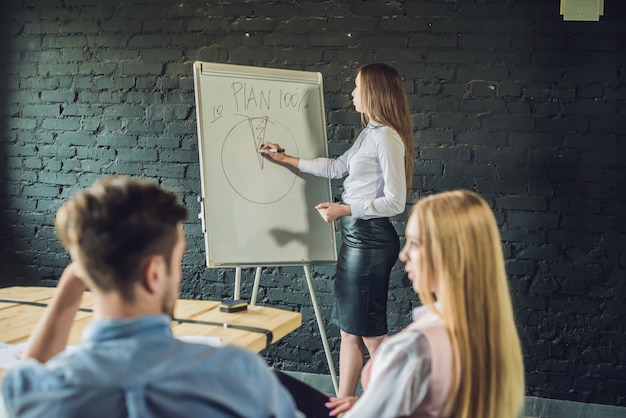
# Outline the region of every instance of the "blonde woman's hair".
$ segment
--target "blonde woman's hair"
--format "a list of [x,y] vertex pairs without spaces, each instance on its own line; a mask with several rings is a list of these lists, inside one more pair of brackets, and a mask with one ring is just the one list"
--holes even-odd
[[402,78],[396,69],[386,63],[376,63],[363,66],[359,69],[362,99],[366,109],[362,114],[362,122],[365,127],[370,119],[391,127],[401,136],[405,150],[404,162],[407,192],[412,188],[414,157],[415,152],[413,128],[407,97]]
[[[418,281],[418,295],[423,304],[435,313],[441,316],[450,334],[452,343],[458,354],[458,362],[454,364],[455,376],[458,386],[448,405],[450,416],[456,418],[513,418],[519,416],[524,400],[524,370],[520,342],[516,327],[505,269],[501,240],[495,217],[485,200],[475,193],[463,189],[429,196],[421,200],[414,206],[411,215],[417,217],[417,236],[422,250],[420,256],[420,277],[429,279]],[[440,304],[440,309],[434,309],[435,297]],[[432,293],[431,289],[437,289],[436,297]]]

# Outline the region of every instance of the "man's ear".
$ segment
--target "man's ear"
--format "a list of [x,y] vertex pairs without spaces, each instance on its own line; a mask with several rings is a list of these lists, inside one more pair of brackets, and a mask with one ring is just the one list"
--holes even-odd
[[153,255],[147,259],[143,269],[142,283],[145,290],[151,294],[159,293],[162,285],[162,282],[166,274],[167,267],[164,258],[160,255]]

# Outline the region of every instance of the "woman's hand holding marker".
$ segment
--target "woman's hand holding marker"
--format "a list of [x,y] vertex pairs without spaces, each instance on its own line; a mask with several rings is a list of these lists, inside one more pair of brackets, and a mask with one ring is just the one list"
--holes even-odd
[[267,149],[262,149],[258,151],[262,153],[270,152],[274,152],[283,153],[285,150],[282,148],[271,148]]
[[294,157],[290,156],[285,153],[285,149],[280,147],[280,145],[275,143],[265,143],[258,151],[263,154],[270,159],[274,161],[290,165],[295,168],[299,168],[298,167],[299,158]]

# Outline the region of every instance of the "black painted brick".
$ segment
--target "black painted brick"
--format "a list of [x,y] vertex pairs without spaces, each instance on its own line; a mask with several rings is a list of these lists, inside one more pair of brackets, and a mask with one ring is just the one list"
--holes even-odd
[[[187,228],[189,249],[184,268],[183,290],[196,298],[218,299],[232,295],[233,272],[204,267],[204,243],[198,220],[199,174],[191,61],[199,60],[322,71],[331,155],[343,153],[361,126],[349,97],[357,67],[371,61],[390,61],[403,73],[416,128],[416,162],[410,202],[428,193],[462,187],[474,188],[493,204],[500,224],[527,364],[527,394],[543,397],[624,405],[624,332],[611,332],[611,326],[622,331],[626,292],[622,274],[625,267],[624,140],[623,101],[624,9],[610,7],[597,23],[586,25],[564,23],[552,5],[534,0],[523,0],[512,5],[489,2],[373,2],[366,7],[357,0],[270,4],[238,0],[227,3],[125,2],[72,0],[72,8],[58,0],[6,4],[15,13],[2,15],[10,24],[11,53],[4,54],[11,67],[0,67],[8,88],[8,131],[0,142],[0,194],[7,203],[1,214],[0,241],[14,244],[1,249],[0,260],[24,265],[23,274],[52,286],[68,260],[51,227],[54,212],[64,198],[103,175],[117,173],[149,176],[176,190],[193,213]],[[265,269],[261,293],[263,302],[303,312],[303,327],[264,354],[269,361],[292,370],[326,373],[327,366],[301,269]],[[389,320],[394,332],[404,326],[417,300],[398,265],[391,282]],[[314,279],[324,318],[330,318],[334,266],[314,267]],[[326,327],[336,362],[339,342],[337,327]],[[394,227],[403,235],[405,215],[394,217]],[[250,294],[252,278],[247,272],[242,290]],[[332,181],[334,194],[341,193],[341,180]],[[555,329],[566,329],[568,338],[558,339]]]

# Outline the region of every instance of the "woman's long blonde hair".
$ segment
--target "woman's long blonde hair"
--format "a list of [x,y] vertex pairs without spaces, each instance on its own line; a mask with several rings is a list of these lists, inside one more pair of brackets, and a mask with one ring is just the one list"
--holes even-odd
[[[418,281],[417,289],[420,300],[434,312],[441,316],[450,334],[453,347],[458,351],[458,364],[453,364],[458,385],[456,393],[450,398],[449,411],[454,418],[513,418],[519,416],[524,400],[524,370],[520,342],[515,323],[505,268],[501,240],[495,217],[485,200],[475,193],[463,189],[434,195],[421,199],[413,208],[411,216],[417,216],[418,236],[422,251],[420,255],[420,277],[428,279]],[[436,298],[440,305],[440,310],[434,308],[435,297],[430,289],[437,289]]]
[[394,128],[400,136],[404,144],[405,152],[404,160],[407,192],[411,189],[412,185],[415,148],[414,141],[413,126],[406,93],[402,78],[396,69],[386,63],[374,63],[363,66],[359,69],[362,99],[366,110],[361,114],[364,127],[371,120]]

